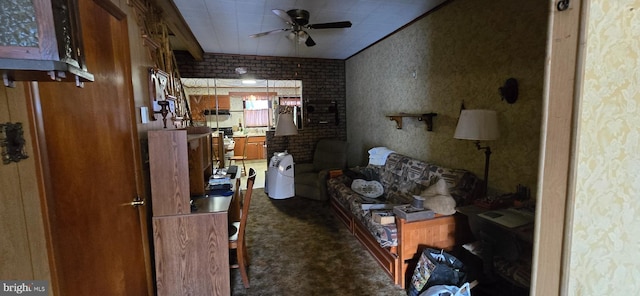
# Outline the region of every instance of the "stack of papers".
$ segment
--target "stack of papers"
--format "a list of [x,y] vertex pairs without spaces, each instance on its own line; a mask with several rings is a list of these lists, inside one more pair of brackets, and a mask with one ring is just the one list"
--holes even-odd
[[227,177],[227,169],[225,168],[218,168],[213,170],[215,171],[211,177],[212,178],[218,179],[219,178],[223,178]]
[[230,177],[225,175],[224,177],[214,177],[215,175],[209,179],[209,185],[214,186],[214,185],[231,184],[231,179]]
[[495,210],[482,213],[479,214],[479,216],[486,219],[502,225],[509,228],[513,228],[522,226],[528,224],[533,223],[535,219],[534,215],[525,211],[518,210],[510,208],[510,209]]

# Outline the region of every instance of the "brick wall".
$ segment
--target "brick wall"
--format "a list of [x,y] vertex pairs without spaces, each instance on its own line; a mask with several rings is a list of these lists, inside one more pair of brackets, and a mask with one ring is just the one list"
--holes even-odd
[[[345,64],[343,60],[274,57],[214,54],[205,54],[202,61],[196,61],[186,52],[176,51],[175,56],[181,77],[190,78],[229,78],[236,79],[240,76],[235,72],[235,68],[244,67],[258,79],[289,80],[302,80],[302,95],[304,102],[303,108],[312,107],[313,112],[305,112],[305,125],[298,135],[286,137],[273,137],[273,130],[267,133],[267,153],[268,159],[275,152],[287,149],[297,163],[310,162],[312,158],[316,142],[323,138],[334,138],[346,140]],[[288,139],[288,148],[285,146]]]

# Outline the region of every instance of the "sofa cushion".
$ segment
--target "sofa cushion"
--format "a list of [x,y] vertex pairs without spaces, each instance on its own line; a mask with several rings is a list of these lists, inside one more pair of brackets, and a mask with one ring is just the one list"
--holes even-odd
[[394,153],[388,157],[384,167],[380,172],[380,182],[383,184],[387,198],[391,203],[400,204],[409,204],[413,199],[413,195],[418,195],[426,188],[433,183],[434,176],[432,172],[436,167],[415,159]]

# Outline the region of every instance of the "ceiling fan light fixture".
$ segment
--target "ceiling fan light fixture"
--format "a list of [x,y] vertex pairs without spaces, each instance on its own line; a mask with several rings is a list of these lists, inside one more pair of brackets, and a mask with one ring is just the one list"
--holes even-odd
[[301,30],[297,31],[292,31],[286,35],[287,39],[298,42],[300,44],[304,44],[309,37],[309,34],[304,31]]
[[344,21],[323,23],[313,24],[309,24],[309,17],[310,15],[308,11],[300,9],[294,9],[286,11],[279,9],[272,9],[272,12],[288,24],[290,27],[286,29],[278,29],[260,33],[250,35],[250,37],[259,37],[281,32],[289,32],[284,36],[291,41],[295,41],[299,44],[304,44],[309,47],[315,46],[316,43],[304,29],[331,29],[348,28],[352,26],[351,21]]
[[299,44],[305,43],[309,36],[306,32],[301,30],[302,31],[298,31],[297,34],[298,40],[297,40]]

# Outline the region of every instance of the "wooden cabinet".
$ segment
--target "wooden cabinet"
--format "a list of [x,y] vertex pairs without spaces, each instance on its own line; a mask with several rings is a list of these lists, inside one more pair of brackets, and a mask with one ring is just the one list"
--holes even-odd
[[204,195],[207,182],[212,173],[212,149],[210,132],[205,134],[188,135],[187,139],[189,167],[189,176],[190,192],[191,196]]
[[234,136],[233,139],[235,143],[234,150],[234,156],[242,156],[244,151],[243,151],[245,143],[246,142],[248,138],[244,136]]
[[29,81],[33,80],[46,81],[75,81],[79,85],[84,81],[93,81],[94,77],[87,70],[84,60],[84,55],[77,9],[78,7],[77,0],[18,0],[7,2],[0,13],[0,17],[6,25],[0,33],[0,70],[6,86],[13,86],[13,81]]
[[239,156],[243,156],[243,149],[245,141],[247,141],[247,145],[246,150],[247,160],[263,159],[266,158],[264,146],[266,142],[266,136],[254,136],[246,137],[242,136],[240,137],[234,137],[235,145],[234,151],[234,155]]
[[[206,121],[205,111],[210,110],[216,110],[216,95],[189,95],[189,104],[193,120],[196,121]],[[217,95],[217,103],[218,110],[230,110],[231,106],[230,100],[230,96],[226,95]]]
[[196,130],[161,130],[148,132],[152,211],[153,215],[152,220],[157,289],[157,295],[230,295],[229,253],[228,244],[228,217],[227,212],[229,199],[223,209],[210,212],[205,211],[191,212],[191,196],[204,194],[206,185],[211,173],[212,164],[211,155],[211,134],[208,128]]
[[247,147],[247,159],[251,160],[256,159],[262,159],[266,158],[264,146],[266,141],[266,137],[264,136],[259,136],[255,137],[250,137],[246,140],[248,140]]
[[162,130],[148,132],[151,192],[153,203],[153,216],[184,214],[190,213],[190,199],[192,195],[200,195],[204,194],[206,182],[211,174],[212,168],[210,138],[210,133],[196,134],[188,134],[186,130]]
[[154,249],[156,256],[156,271],[157,295],[231,295],[230,288],[228,239],[227,230],[227,213],[210,213],[206,214],[197,214],[153,217]]

